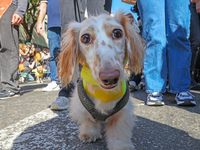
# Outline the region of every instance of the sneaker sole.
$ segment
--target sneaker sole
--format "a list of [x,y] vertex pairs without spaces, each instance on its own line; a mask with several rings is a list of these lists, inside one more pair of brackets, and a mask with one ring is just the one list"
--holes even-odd
[[152,103],[148,102],[147,104],[146,102],[146,105],[151,106],[164,106],[166,104],[163,102]]
[[55,88],[53,89],[49,89],[45,90],[47,89],[42,89],[43,92],[47,92],[60,90],[60,88]]
[[179,101],[176,99],[175,99],[177,103],[178,106],[196,106],[196,102],[194,101],[189,100]]

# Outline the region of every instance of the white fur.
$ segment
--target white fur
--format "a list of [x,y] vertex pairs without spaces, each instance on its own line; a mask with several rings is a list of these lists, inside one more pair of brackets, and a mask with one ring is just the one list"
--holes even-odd
[[[91,17],[80,23],[70,23],[68,30],[64,35],[62,39],[62,51],[59,57],[59,71],[62,80],[68,83],[72,81],[77,71],[76,66],[78,62],[83,63],[89,67],[91,71],[93,79],[102,86],[102,83],[99,74],[102,70],[108,70],[117,69],[120,73],[119,82],[125,80],[124,71],[123,66],[125,62],[125,57],[128,55],[131,68],[137,71],[141,68],[144,51],[144,43],[137,33],[138,31],[135,25],[134,28],[129,21],[128,17],[122,12],[118,12],[114,18],[107,15],[102,15],[95,17]],[[105,135],[107,140],[107,146],[109,150],[132,150],[134,147],[131,141],[132,133],[135,117],[133,113],[133,103],[129,100],[126,106],[120,110],[120,111],[106,119]],[[81,103],[77,93],[77,89],[75,89],[69,105],[69,114],[73,120],[79,124],[79,139],[84,142],[92,142],[102,138],[101,131],[101,126],[98,121],[94,119]],[[106,114],[108,110],[112,110],[120,99],[109,102],[103,102],[89,95],[88,95],[95,105],[96,109],[103,114]],[[92,36],[92,42],[88,44],[81,42],[81,38],[84,34],[88,34]],[[113,30],[120,29],[123,34],[122,38],[113,39]],[[103,89],[105,92],[110,91],[117,94],[121,87],[119,83],[117,86],[112,89]],[[93,90],[95,85],[90,85],[89,90]],[[96,88],[102,89],[101,86]],[[72,63],[66,60],[71,60]]]

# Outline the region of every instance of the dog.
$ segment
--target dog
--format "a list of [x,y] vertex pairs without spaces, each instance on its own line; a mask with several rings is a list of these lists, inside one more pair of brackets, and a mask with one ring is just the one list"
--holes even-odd
[[48,71],[42,67],[44,66],[38,66],[38,67],[32,70],[32,72],[35,72],[36,80],[37,83],[43,83],[43,78],[44,72]]
[[87,143],[94,142],[98,139],[102,139],[101,129],[102,121],[104,121],[106,125],[105,130],[105,135],[107,142],[107,146],[109,150],[131,150],[135,148],[131,140],[132,134],[132,130],[134,125],[135,119],[133,111],[133,105],[129,97],[129,91],[126,82],[127,78],[124,72],[124,66],[128,59],[130,68],[137,73],[141,71],[143,56],[145,52],[144,46],[145,44],[144,40],[138,35],[138,28],[124,12],[119,10],[114,17],[104,14],[96,16],[92,16],[80,23],[76,22],[69,23],[67,31],[63,35],[61,39],[61,53],[59,54],[58,73],[61,80],[67,85],[71,82],[76,83],[79,72],[79,63],[83,66],[78,84],[75,89],[69,104],[69,114],[72,119],[78,123],[79,127],[79,139],[83,142]]

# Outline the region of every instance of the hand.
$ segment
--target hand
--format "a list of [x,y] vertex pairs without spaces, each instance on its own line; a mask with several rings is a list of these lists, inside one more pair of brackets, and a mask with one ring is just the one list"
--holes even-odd
[[17,14],[13,14],[12,19],[12,25],[20,25],[23,21],[22,17],[21,16]]
[[38,23],[36,29],[37,33],[40,35],[42,35],[42,32],[44,32],[44,28],[42,23]]

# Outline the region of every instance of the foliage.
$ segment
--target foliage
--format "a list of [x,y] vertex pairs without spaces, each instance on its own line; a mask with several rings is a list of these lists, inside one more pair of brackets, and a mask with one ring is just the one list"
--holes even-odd
[[26,41],[24,42],[30,42],[32,38],[32,36],[33,30],[37,21],[38,11],[38,7],[40,3],[40,0],[29,0],[29,6],[27,11],[25,15],[24,22],[23,20],[22,25],[26,34]]

